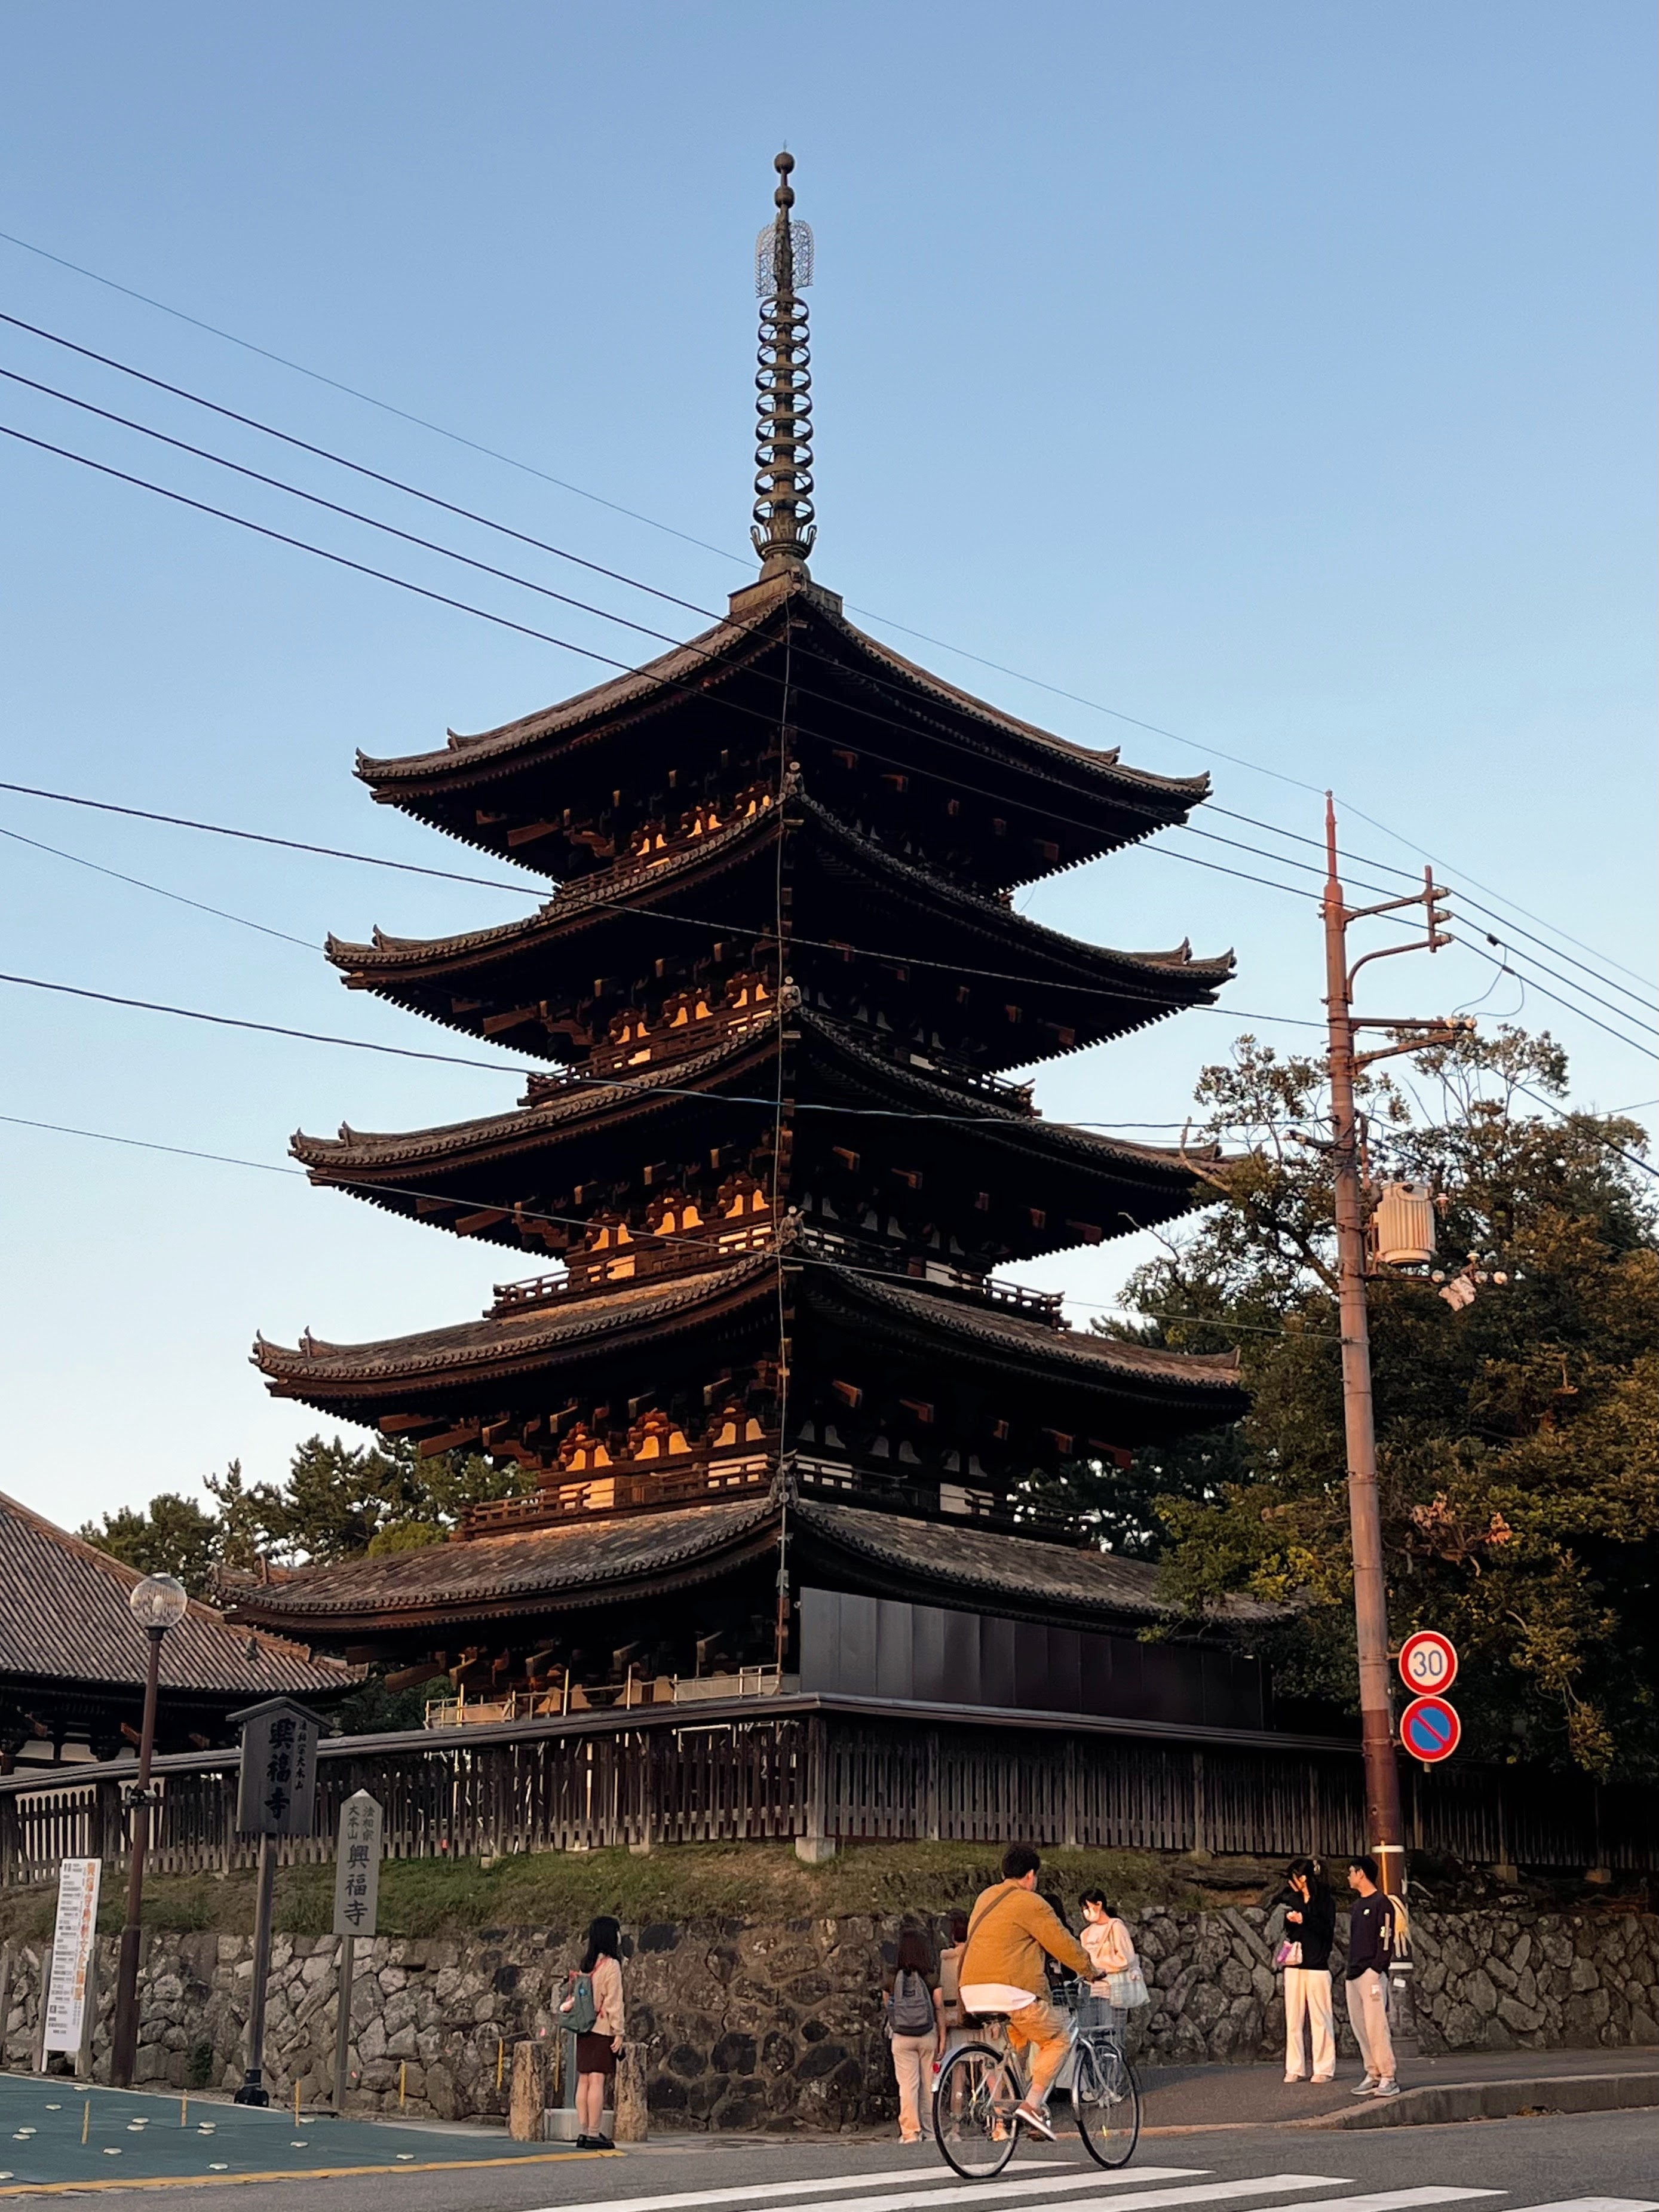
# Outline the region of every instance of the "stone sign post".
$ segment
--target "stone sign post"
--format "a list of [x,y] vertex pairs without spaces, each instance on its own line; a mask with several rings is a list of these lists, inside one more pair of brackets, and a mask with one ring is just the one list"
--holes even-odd
[[341,1809],[337,1838],[333,1931],[341,1941],[332,2100],[337,2114],[343,2112],[347,2081],[356,1941],[360,1935],[372,1939],[377,1931],[378,1883],[382,1849],[383,1808],[368,1792],[360,1790],[345,1801]]
[[314,1818],[319,1723],[313,1714],[288,1698],[277,1697],[228,1717],[242,1731],[236,1826],[239,1833],[259,1836],[259,1856],[246,2058],[243,2084],[235,2093],[235,2102],[264,2106],[270,2101],[262,2081],[265,2011],[272,1929],[272,1911],[278,1841],[283,1837],[311,1834]]

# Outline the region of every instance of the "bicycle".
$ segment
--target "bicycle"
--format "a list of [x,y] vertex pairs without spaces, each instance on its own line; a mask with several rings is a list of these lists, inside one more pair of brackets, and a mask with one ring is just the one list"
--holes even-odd
[[[945,2058],[932,2103],[935,2140],[945,2160],[963,2179],[986,2179],[1001,2173],[1013,2156],[1021,2128],[1017,2111],[1027,2088],[1024,2063],[994,2025],[1006,2017],[987,2015],[977,2025],[999,2038],[962,2044]],[[1127,2164],[1137,2146],[1141,2123],[1141,2101],[1138,2081],[1117,2031],[1081,2024],[1079,2014],[1091,1993],[1081,1983],[1066,1985],[1060,1997],[1071,2014],[1071,2047],[1053,2084],[1055,2091],[1069,2087],[1073,2115],[1086,2151],[1099,2166],[1112,2170]]]

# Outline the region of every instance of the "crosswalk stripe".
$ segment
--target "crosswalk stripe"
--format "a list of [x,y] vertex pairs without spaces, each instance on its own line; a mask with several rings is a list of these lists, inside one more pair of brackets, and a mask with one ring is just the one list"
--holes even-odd
[[[1284,2212],[1408,2212],[1409,2208],[1427,2207],[1469,2199],[1502,2196],[1505,2191],[1486,2188],[1431,2185],[1327,2199],[1322,2198],[1311,2204],[1284,2209]],[[1271,2208],[1271,2212],[1280,2212],[1280,2208]]]
[[[857,2198],[859,2212],[903,2212],[932,2203],[945,2184],[952,2204],[981,2196],[1008,2197],[1048,2194],[1083,2186],[1119,2187],[1131,2182],[1184,2179],[1206,2171],[1191,2166],[1159,2166],[1090,2175],[1075,2169],[1056,2173],[1052,2160],[1044,2160],[1040,2179],[1000,2180],[986,2189],[963,2188],[943,2161],[937,2166],[847,2173],[793,2182],[763,2182],[695,2191],[587,2202],[544,2208],[544,2212],[696,2212],[697,2208],[746,2203],[772,2207],[783,2200],[841,2191],[866,2191],[900,2181],[910,2185],[902,2194]],[[1016,2175],[1030,2169],[1036,2161],[1016,2160],[1009,2171]],[[918,2191],[917,2184],[932,2185]]]
[[[1042,2212],[1164,2212],[1164,2208],[1219,2204],[1287,2191],[1339,2188],[1346,2185],[1346,2178],[1285,2172],[1234,2181],[1206,2180],[1184,2187],[1140,2191],[1111,2198],[1104,2208],[1092,2197],[1042,2207]],[[1403,2192],[1375,2200],[1376,2212],[1396,2203],[1435,2203],[1444,2199],[1500,2193],[1484,2191],[1454,2189],[1443,2191]],[[1373,2202],[1370,2198],[1322,2200],[1297,2212],[1364,2212]],[[1138,2180],[1155,2178],[1150,2170],[1143,2170],[1133,2177]]]
[[1582,2197],[1516,2209],[1516,2212],[1659,2212],[1659,2200],[1642,2200],[1601,2196]]

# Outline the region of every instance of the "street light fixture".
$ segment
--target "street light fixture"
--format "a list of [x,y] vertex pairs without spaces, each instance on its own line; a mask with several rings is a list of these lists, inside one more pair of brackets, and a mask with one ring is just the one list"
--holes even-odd
[[146,1576],[131,1591],[128,1601],[132,1618],[149,1640],[137,1784],[123,1793],[132,1818],[125,1923],[122,1932],[112,2047],[112,2084],[124,2088],[131,2086],[136,2062],[138,2022],[137,1980],[141,1940],[141,1914],[144,1862],[149,1842],[154,1795],[149,1784],[155,1728],[161,1647],[167,1632],[184,1616],[188,1606],[188,1595],[179,1580],[166,1573]]

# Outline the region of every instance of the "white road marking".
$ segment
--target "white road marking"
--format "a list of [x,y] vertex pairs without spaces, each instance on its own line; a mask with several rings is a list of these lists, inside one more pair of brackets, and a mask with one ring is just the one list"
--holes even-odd
[[[865,2191],[901,2182],[911,2185],[903,2195],[859,2199],[860,2212],[893,2212],[932,2203],[940,2186],[947,2185],[952,2203],[983,2194],[1008,2197],[1090,2186],[1116,2186],[1135,2181],[1175,2179],[1203,2173],[1206,2169],[1185,2166],[1159,2166],[1086,2176],[1072,2161],[1068,2171],[1055,2174],[1052,2160],[1042,2161],[1042,2178],[1027,2180],[1000,2179],[985,2190],[965,2189],[941,2160],[937,2166],[860,2172],[786,2183],[763,2182],[695,2191],[586,2202],[544,2208],[544,2212],[695,2212],[695,2208],[750,2202],[774,2205],[784,2200],[842,2191]],[[1016,2159],[1009,2172],[1031,2172],[1038,2161]],[[916,2194],[920,2183],[933,2185]]]
[[[1106,2212],[1163,2212],[1163,2208],[1217,2204],[1291,2190],[1312,2190],[1345,2186],[1345,2178],[1285,2172],[1228,2182],[1208,2180],[1185,2187],[1139,2191],[1111,2198]],[[1387,2192],[1382,2196],[1320,2200],[1314,2205],[1293,2207],[1293,2212],[1389,2212],[1391,2208],[1503,2193],[1484,2190],[1452,2188]],[[1097,2199],[1085,2198],[1042,2208],[1042,2212],[1102,2212]],[[1137,2180],[1156,2178],[1152,2169],[1125,2176]]]
[[1517,2212],[1659,2212],[1659,2200],[1638,2200],[1627,2198],[1597,2196],[1583,2197],[1516,2209]]

